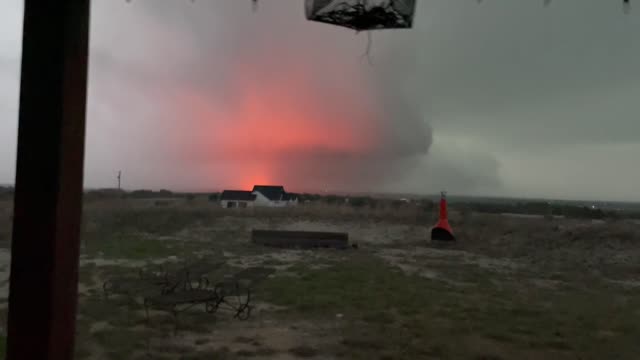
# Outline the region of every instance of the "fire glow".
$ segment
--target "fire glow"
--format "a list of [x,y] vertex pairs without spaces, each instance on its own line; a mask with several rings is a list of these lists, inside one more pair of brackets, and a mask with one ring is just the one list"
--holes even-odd
[[351,75],[336,86],[320,83],[310,70],[293,66],[286,73],[286,77],[276,73],[260,74],[244,69],[233,74],[244,74],[235,76],[223,101],[215,102],[200,94],[192,94],[183,98],[183,108],[189,109],[190,117],[197,119],[198,129],[194,139],[200,153],[205,153],[208,159],[215,159],[216,166],[211,167],[211,181],[245,190],[256,184],[282,184],[294,190],[331,185],[333,179],[353,170],[344,168],[356,165],[332,166],[337,162],[365,157],[376,151],[382,135],[376,108],[363,82]]

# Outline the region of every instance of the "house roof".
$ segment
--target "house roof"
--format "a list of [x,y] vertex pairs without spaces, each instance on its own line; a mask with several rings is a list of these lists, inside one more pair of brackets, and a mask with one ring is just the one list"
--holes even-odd
[[223,200],[240,201],[254,201],[257,196],[250,191],[236,190],[224,190],[221,195],[220,200],[225,201]]
[[270,200],[273,201],[283,200],[286,193],[283,186],[258,185],[254,185],[252,192],[259,192]]

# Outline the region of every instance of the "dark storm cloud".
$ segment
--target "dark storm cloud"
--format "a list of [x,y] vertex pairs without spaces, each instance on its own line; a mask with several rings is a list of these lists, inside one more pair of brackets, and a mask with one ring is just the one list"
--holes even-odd
[[[143,101],[163,109],[154,116],[154,122],[166,123],[176,112],[170,103],[175,95],[193,94],[211,103],[233,104],[243,94],[237,94],[237,77],[249,77],[257,83],[264,82],[266,74],[277,73],[285,79],[293,67],[299,67],[308,77],[303,87],[318,97],[317,101],[326,102],[324,113],[338,116],[352,105],[351,97],[344,89],[350,86],[348,74],[338,67],[348,67],[357,72],[368,72],[373,88],[364,88],[373,102],[379,102],[379,112],[369,127],[380,126],[382,136],[368,154],[345,154],[325,149],[308,149],[302,154],[282,154],[289,170],[277,171],[288,181],[314,188],[320,186],[348,190],[356,188],[360,190],[376,189],[389,180],[399,178],[416,164],[414,157],[426,155],[431,142],[430,128],[413,101],[408,101],[392,92],[398,81],[375,85],[375,72],[358,62],[363,38],[356,39],[353,33],[307,22],[301,14],[302,7],[285,1],[265,3],[256,14],[251,13],[250,3],[232,2],[199,2],[191,5],[173,1],[137,1],[126,8],[142,18],[142,25],[117,30],[147,42],[146,47],[158,53],[157,58],[137,56],[134,48],[132,54],[114,54],[103,49],[103,44],[94,45],[92,55],[94,91],[100,94],[94,97],[95,110],[105,101],[117,102],[124,108],[139,108]],[[182,167],[183,172],[190,172],[189,167],[217,166],[220,173],[228,172],[219,162],[221,154],[211,151],[211,141],[196,141],[198,135],[189,132],[200,132],[208,126],[184,114],[163,147],[145,153],[170,167]],[[172,33],[172,39],[144,39],[139,35],[152,33],[161,26],[163,34]],[[169,41],[181,42],[176,54],[167,52],[162,46]],[[141,117],[135,121],[155,129],[158,125]],[[103,27],[100,22],[95,28],[94,35],[99,39]],[[120,12],[122,7],[106,6],[103,11]],[[250,158],[260,158],[262,154],[256,151]],[[234,118],[215,120],[232,123]],[[127,41],[119,46],[130,50]],[[207,179],[195,173],[194,178]],[[241,133],[228,136],[242,137]],[[356,75],[350,81],[358,81]],[[293,96],[292,102],[300,101]]]
[[[273,59],[298,51],[330,86],[334,80],[322,73],[325,60],[363,70],[384,116],[385,138],[376,154],[392,175],[379,190],[426,192],[445,188],[459,193],[628,199],[640,181],[637,159],[640,155],[640,41],[640,10],[624,16],[619,1],[583,0],[555,0],[546,9],[540,1],[487,0],[480,4],[463,0],[419,1],[413,31],[374,32],[371,55],[374,66],[370,67],[360,57],[366,46],[366,35],[305,20],[300,3],[287,0],[261,0],[258,12],[252,14],[250,1],[135,0],[131,1],[93,1],[87,165],[88,186],[110,186],[117,169],[123,169],[131,187],[186,187],[208,174],[201,168],[174,154],[199,133],[182,132],[175,122],[188,123],[188,117],[176,111],[171,94],[181,91],[206,95],[205,100],[223,103],[234,100],[232,67],[243,61],[259,73],[285,67]],[[0,183],[12,181],[15,141],[21,1],[12,0],[0,17],[0,139],[5,146],[0,155]],[[362,165],[355,171],[370,177],[378,171],[372,158],[351,157]],[[353,170],[349,159],[335,159],[335,153],[319,157],[320,162],[339,164],[340,169]],[[335,186],[349,187],[352,177]]]
[[[489,137],[515,137],[515,142],[535,146],[541,143],[564,144],[577,142],[638,140],[635,121],[640,108],[633,99],[639,94],[640,70],[640,44],[635,35],[640,25],[638,12],[625,17],[617,3],[605,1],[556,1],[547,9],[538,2],[495,0],[479,6],[465,2],[446,5],[438,1],[432,8],[420,7],[423,18],[430,16],[431,24],[419,23],[423,30],[407,36],[422,44],[419,51],[425,92],[429,90],[439,128],[467,129]],[[603,127],[605,117],[615,117],[615,126]],[[417,39],[418,34],[427,34],[423,42]],[[540,136],[526,136],[532,132],[539,132]],[[477,121],[468,120],[475,117],[482,118]]]
[[[633,192],[634,182],[640,180],[640,173],[631,158],[640,155],[640,101],[640,44],[636,36],[640,26],[640,14],[636,11],[624,16],[619,3],[604,1],[555,1],[548,9],[536,1],[493,0],[480,5],[464,1],[435,1],[419,4],[415,31],[394,35],[383,33],[376,35],[380,52],[389,47],[398,55],[397,64],[409,63],[413,76],[407,86],[409,92],[418,94],[424,116],[431,120],[437,144],[430,155],[433,163],[442,160],[451,166],[463,151],[454,144],[457,138],[466,141],[465,152],[496,160],[498,165],[495,172],[504,188],[483,189],[504,194],[538,196],[545,193],[563,197],[606,198],[625,198],[620,194]],[[492,167],[467,164],[462,168],[475,179]],[[599,169],[609,169],[607,178],[598,187],[592,179]],[[430,180],[445,173],[442,169],[425,176]],[[447,176],[452,182],[465,176]],[[589,159],[609,159],[598,164]],[[405,44],[392,37],[402,37]],[[410,60],[403,58],[408,54],[413,54]],[[589,168],[588,177],[582,168]],[[446,155],[439,149],[447,149]],[[612,168],[617,175],[611,176]]]

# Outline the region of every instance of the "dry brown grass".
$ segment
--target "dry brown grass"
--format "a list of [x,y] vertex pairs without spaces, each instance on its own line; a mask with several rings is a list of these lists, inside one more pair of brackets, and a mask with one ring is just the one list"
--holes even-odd
[[86,203],[84,207],[85,213],[95,213],[115,211],[122,212],[144,209],[146,211],[166,211],[204,213],[217,218],[223,216],[246,217],[259,217],[263,219],[277,218],[311,218],[315,220],[336,220],[369,219],[388,222],[411,223],[434,219],[434,214],[413,204],[405,204],[394,206],[388,204],[375,207],[354,207],[347,204],[331,204],[319,202],[315,203],[302,203],[297,206],[284,208],[275,208],[259,207],[240,209],[229,209],[221,208],[218,203],[204,201],[200,199],[190,201],[179,199],[166,206],[153,206],[153,201],[148,199],[108,199],[106,200],[96,200]]
[[[224,209],[201,199],[176,202],[166,206],[153,206],[153,202],[130,199],[114,199],[85,202],[83,236],[93,247],[84,255],[130,259],[155,259],[172,255],[182,258],[188,251],[214,250],[225,251],[226,264],[259,259],[260,265],[278,267],[278,272],[255,290],[256,301],[264,305],[251,321],[239,323],[224,317],[210,318],[201,313],[185,314],[178,338],[165,339],[170,323],[154,328],[145,329],[145,321],[131,317],[132,311],[123,304],[113,304],[83,293],[80,303],[81,329],[89,329],[95,322],[109,322],[110,326],[92,335],[84,330],[81,344],[100,344],[83,349],[83,358],[100,357],[100,350],[111,348],[110,356],[124,358],[134,353],[144,355],[147,336],[155,343],[172,342],[154,349],[154,354],[177,360],[181,351],[190,352],[193,359],[246,357],[267,358],[276,356],[366,358],[554,359],[609,358],[632,359],[637,354],[635,342],[640,333],[637,308],[640,303],[640,253],[640,225],[622,220],[612,224],[583,220],[505,217],[452,210],[450,220],[459,242],[440,248],[428,243],[428,230],[437,215],[409,205],[371,208],[313,203],[291,208]],[[336,227],[364,240],[359,250],[299,252],[257,248],[248,242],[251,227],[285,228],[290,225]],[[96,278],[131,270],[124,266],[83,266],[80,278],[85,287],[100,285]],[[2,224],[10,224],[10,203],[0,204],[0,238],[10,230]],[[275,341],[292,335],[288,343]],[[394,242],[376,242],[395,236]],[[384,254],[396,254],[396,263]],[[295,325],[297,330],[280,331]]]

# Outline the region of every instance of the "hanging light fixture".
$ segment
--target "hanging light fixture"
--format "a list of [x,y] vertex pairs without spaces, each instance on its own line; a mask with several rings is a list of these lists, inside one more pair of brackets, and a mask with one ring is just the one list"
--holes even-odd
[[326,23],[345,27],[359,31],[381,29],[399,29],[412,27],[416,4],[416,0],[306,0],[305,7],[307,20]]

